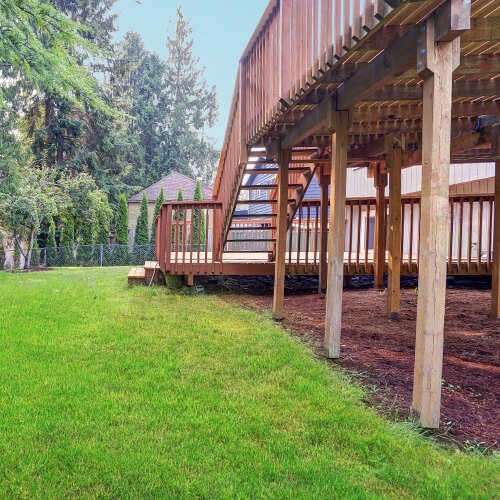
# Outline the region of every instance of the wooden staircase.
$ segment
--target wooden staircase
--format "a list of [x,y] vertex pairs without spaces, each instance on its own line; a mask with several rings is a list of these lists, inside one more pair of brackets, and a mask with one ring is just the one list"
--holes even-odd
[[[253,162],[249,162],[243,169],[243,175],[238,176],[239,185],[233,189],[234,197],[231,204],[233,208],[232,213],[223,232],[224,238],[222,247],[225,253],[239,252],[244,253],[253,253],[258,252],[269,253],[269,260],[274,260],[276,236],[277,196],[277,180],[278,168],[275,162],[265,160]],[[288,184],[289,192],[287,215],[288,228],[290,228],[312,180],[319,172],[320,165],[326,161],[321,158],[321,151],[308,155],[299,152],[292,160],[289,170]],[[271,234],[260,238],[249,237],[244,234],[253,232],[260,227],[258,223],[248,227],[242,227],[236,223],[246,220],[259,219],[270,223],[265,225],[266,231]],[[236,207],[243,204],[252,206],[261,205],[269,206],[269,210],[264,213],[258,213],[246,215],[235,214]],[[263,250],[227,250],[228,245],[233,246],[246,243],[271,243],[270,247]],[[250,184],[244,183],[248,176],[268,176],[269,182],[260,182],[256,184]],[[268,195],[264,198],[254,199],[243,197],[243,193],[251,193],[256,191],[267,191]]]

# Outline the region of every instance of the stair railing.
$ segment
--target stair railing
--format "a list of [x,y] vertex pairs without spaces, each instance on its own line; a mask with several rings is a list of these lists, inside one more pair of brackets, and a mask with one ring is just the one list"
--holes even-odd
[[[248,147],[256,143],[290,105],[299,98],[318,80],[356,43],[393,9],[383,0],[271,0],[259,22],[240,60],[226,131],[213,193],[213,199],[222,203],[222,231],[225,239],[235,210],[247,159]],[[394,6],[399,0],[392,0]]]

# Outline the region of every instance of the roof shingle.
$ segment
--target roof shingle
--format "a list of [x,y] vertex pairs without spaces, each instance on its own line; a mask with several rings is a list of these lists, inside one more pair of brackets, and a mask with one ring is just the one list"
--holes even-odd
[[[164,189],[165,201],[176,201],[178,193],[180,187],[182,187],[184,199],[187,201],[193,200],[194,192],[196,185],[196,180],[177,172],[173,172],[161,180],[145,189],[146,195],[148,202],[154,202],[159,195],[162,185]],[[212,197],[212,188],[201,183],[201,188],[204,200],[210,200]],[[142,191],[128,199],[128,202],[136,202],[140,203],[142,199]]]

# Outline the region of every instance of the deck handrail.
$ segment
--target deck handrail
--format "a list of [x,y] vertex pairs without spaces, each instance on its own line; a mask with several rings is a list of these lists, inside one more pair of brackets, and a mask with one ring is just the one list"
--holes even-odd
[[163,273],[193,275],[193,264],[198,265],[210,266],[214,274],[218,272],[221,263],[222,245],[221,217],[222,203],[217,201],[209,200],[207,201],[182,201],[166,202],[162,204],[160,213],[156,220],[156,227],[157,235],[155,247],[156,258]]

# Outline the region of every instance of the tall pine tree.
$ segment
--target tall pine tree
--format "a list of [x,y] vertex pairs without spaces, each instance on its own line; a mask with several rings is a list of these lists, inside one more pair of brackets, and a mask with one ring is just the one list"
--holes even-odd
[[127,245],[129,245],[128,226],[128,210],[126,198],[124,194],[119,197],[118,206],[115,218],[115,225],[116,233],[115,240],[118,245],[117,247],[113,249],[111,258],[113,263],[116,265],[125,265],[129,264],[129,250]]
[[[178,240],[176,245],[180,248],[182,241],[182,228],[181,224],[176,226],[172,227],[172,243],[175,244],[176,242],[176,237]],[[173,214],[173,221],[184,221],[184,210],[176,210]],[[182,187],[180,187],[178,193],[177,197],[177,201],[184,201],[184,199]],[[177,227],[177,232],[176,230]]]
[[[199,209],[195,209],[193,216],[193,245],[198,246],[198,229],[199,231],[199,241],[200,245],[204,245],[206,240],[205,213],[204,211]],[[194,193],[193,197],[194,201],[203,201],[203,196],[201,188],[201,183],[198,179],[197,182]]]
[[137,219],[136,227],[134,235],[134,245],[146,245],[149,243],[149,239],[148,208],[148,201],[145,192],[143,192],[143,196],[141,202],[139,215]]
[[164,116],[163,129],[167,131],[166,142],[166,171],[177,171],[201,177],[207,182],[211,181],[215,172],[216,164],[219,155],[212,140],[206,137],[206,128],[214,125],[218,112],[215,87],[209,88],[204,76],[204,68],[200,67],[200,61],[192,53],[193,41],[192,36],[192,30],[179,7],[177,11],[177,20],[175,24],[175,33],[173,37],[167,37],[166,45],[169,55],[167,62],[167,79],[169,83],[170,110]]
[[156,219],[159,215],[161,210],[161,207],[165,200],[164,195],[164,190],[163,185],[159,194],[157,198],[156,198],[151,229],[151,235],[150,242],[151,244],[155,244],[156,234]]
[[129,245],[128,228],[128,212],[126,196],[123,193],[119,198],[117,212],[115,218],[116,234],[115,238],[116,244],[123,245]]
[[111,252],[109,242],[110,220],[110,213],[102,212],[99,216],[97,222],[97,226],[94,255],[93,259],[95,264],[105,266],[110,264],[111,260]]

